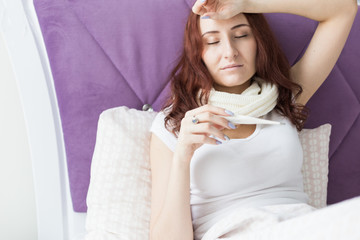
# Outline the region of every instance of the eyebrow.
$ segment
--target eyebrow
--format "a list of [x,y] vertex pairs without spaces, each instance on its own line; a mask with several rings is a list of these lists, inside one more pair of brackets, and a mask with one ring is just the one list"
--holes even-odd
[[[234,29],[246,26],[250,27],[249,26],[248,24],[239,24],[237,25],[232,27],[231,30],[235,30]],[[219,33],[219,31],[207,31],[209,32],[204,32],[206,33],[202,34],[202,38],[205,34],[215,33]]]

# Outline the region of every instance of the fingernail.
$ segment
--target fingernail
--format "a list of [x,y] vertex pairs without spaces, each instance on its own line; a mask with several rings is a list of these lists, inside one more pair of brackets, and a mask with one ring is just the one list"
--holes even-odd
[[232,122],[228,122],[228,126],[233,129],[235,129],[236,128],[234,124]]
[[217,140],[216,141],[217,146],[218,145],[222,144],[222,142]]
[[224,135],[224,137],[226,140],[227,141],[231,140],[230,139],[227,135]]
[[233,112],[229,110],[225,110],[225,113],[230,114],[228,115],[234,116],[234,113]]
[[200,0],[201,3],[203,3],[207,0]]
[[201,19],[210,19],[210,16],[202,16]]

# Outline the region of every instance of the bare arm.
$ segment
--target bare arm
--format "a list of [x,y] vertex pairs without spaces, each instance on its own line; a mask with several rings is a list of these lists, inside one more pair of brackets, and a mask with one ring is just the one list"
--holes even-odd
[[151,210],[150,233],[150,240],[174,239],[193,240],[193,231],[190,206],[190,175],[189,164],[184,161],[178,161],[173,158],[173,154],[160,139],[153,135],[152,134],[150,158],[151,160],[152,182],[152,195]]
[[281,12],[294,14],[306,17],[315,20],[319,22],[318,26],[306,51],[302,58],[292,67],[290,72],[292,79],[303,87],[303,92],[296,101],[305,105],[329,75],[339,57],[347,39],[351,29],[358,8],[356,0],[319,0],[315,1],[311,0],[270,0],[248,0],[249,4],[244,11],[255,12],[255,11],[266,12]]
[[357,12],[356,0],[342,0],[340,5],[334,4],[337,9],[333,8],[329,8],[323,15],[321,19],[316,19],[316,16],[311,15],[312,19],[320,21],[319,22],[318,26],[306,51],[302,58],[292,67],[290,72],[292,79],[303,87],[303,92],[296,101],[299,103],[305,105],[326,79],[332,70],[340,55],[347,39]]
[[[186,115],[181,123],[181,127],[175,152],[173,154],[158,137],[153,134],[150,147],[150,157],[152,177],[152,195],[151,210],[150,233],[150,239],[155,240],[170,239],[189,240],[193,240],[193,231],[190,204],[190,162],[194,152],[200,146],[205,143],[212,144],[216,144],[216,140],[208,136],[213,135],[221,139],[225,140],[223,133],[219,130],[229,128],[228,121],[220,116],[229,116],[223,109],[206,105],[190,111]],[[195,115],[201,121],[197,124],[192,123],[192,118]]]
[[292,0],[207,0],[204,4],[199,1],[194,4],[193,11],[201,15],[207,15],[214,19],[223,18],[229,18],[241,12],[254,13],[268,13],[275,12],[295,14],[315,20],[319,22],[318,26],[308,47],[303,57],[292,67],[290,72],[292,79],[303,87],[303,92],[296,101],[305,105],[325,80],[333,68],[344,46],[347,39],[358,8],[356,0]]

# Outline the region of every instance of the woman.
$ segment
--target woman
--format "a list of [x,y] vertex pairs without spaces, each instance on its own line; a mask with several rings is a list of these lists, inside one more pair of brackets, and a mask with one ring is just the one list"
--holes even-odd
[[[317,1],[273,0],[260,1],[254,0],[198,0],[193,7],[193,13],[189,16],[185,32],[184,50],[179,63],[171,75],[172,87],[172,96],[165,108],[158,115],[153,123],[150,153],[152,176],[152,195],[150,233],[150,239],[201,239],[210,227],[239,207],[249,208],[253,207],[289,204],[300,206],[305,209],[301,214],[315,210],[307,204],[307,197],[302,188],[302,177],[300,171],[302,163],[302,152],[298,137],[297,130],[301,130],[307,116],[304,106],[330,73],[339,56],[347,38],[357,11],[356,0],[321,0]],[[282,12],[300,15],[320,22],[304,55],[294,66],[290,66],[277,44],[263,16],[255,13],[266,13],[269,12]]]

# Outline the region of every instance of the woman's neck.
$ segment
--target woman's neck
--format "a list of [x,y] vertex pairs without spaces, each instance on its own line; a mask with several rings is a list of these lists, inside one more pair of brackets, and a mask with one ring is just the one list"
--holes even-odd
[[247,89],[251,84],[252,82],[253,81],[249,80],[248,81],[241,85],[230,87],[228,87],[216,84],[215,82],[213,85],[214,89],[217,91],[230,93],[235,94],[240,94]]

